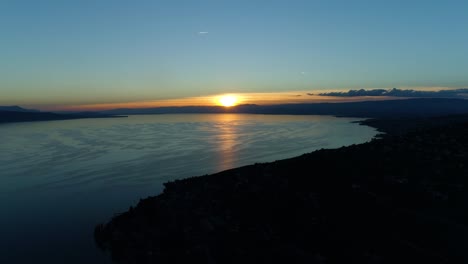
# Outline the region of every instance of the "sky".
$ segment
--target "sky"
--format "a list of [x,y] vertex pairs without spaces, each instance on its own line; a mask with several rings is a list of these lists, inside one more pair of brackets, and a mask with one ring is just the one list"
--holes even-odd
[[360,0],[347,1],[328,0],[320,1],[308,0],[268,1],[246,0],[227,1],[87,0],[0,0],[0,105],[21,105],[47,109],[63,109],[105,105],[112,107],[121,104],[136,105],[140,102],[172,102],[176,104],[197,104],[203,101],[190,101],[190,98],[203,98],[225,94],[256,95],[259,101],[264,97],[270,97],[325,90],[342,90],[366,88],[468,88],[468,1]]

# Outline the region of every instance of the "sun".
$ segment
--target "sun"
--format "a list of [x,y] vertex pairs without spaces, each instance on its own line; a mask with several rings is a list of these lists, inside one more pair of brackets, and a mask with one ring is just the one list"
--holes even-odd
[[228,107],[234,106],[237,105],[238,101],[239,101],[237,97],[233,95],[224,95],[220,97],[219,96],[218,102],[221,106]]

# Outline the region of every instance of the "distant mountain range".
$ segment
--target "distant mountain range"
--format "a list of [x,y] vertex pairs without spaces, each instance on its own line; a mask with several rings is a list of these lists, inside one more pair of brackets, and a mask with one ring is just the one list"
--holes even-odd
[[322,103],[300,104],[266,105],[240,105],[228,108],[220,106],[196,106],[174,107],[164,107],[133,109],[117,109],[100,112],[104,114],[121,115],[148,114],[167,114],[190,113],[238,113],[261,114],[279,114],[302,115],[331,115],[347,117],[387,118],[390,117],[424,117],[457,114],[464,114],[468,113],[468,100],[462,99],[426,98],[419,98],[417,99],[408,99],[377,101],[352,102],[340,103]]
[[31,109],[27,109],[17,106],[0,106],[0,111],[6,111],[23,112],[40,112],[39,110]]
[[0,106],[0,123],[13,122],[56,120],[87,118],[97,118],[114,117],[117,115],[162,114],[234,113],[257,114],[314,115],[331,115],[345,117],[374,118],[393,118],[426,117],[441,116],[459,114],[468,114],[468,100],[462,99],[432,98],[419,98],[413,99],[337,103],[284,104],[280,105],[240,105],[228,108],[220,106],[195,106],[173,107],[140,108],[130,109],[115,109],[106,111],[96,112],[64,113],[40,112],[36,110],[27,109],[16,106]]
[[89,118],[99,118],[116,117],[111,115],[93,112],[89,112],[69,114],[64,114],[48,112],[41,112],[37,110],[30,109],[26,109],[18,106],[0,106],[0,123],[22,122],[39,121],[64,120],[74,119]]

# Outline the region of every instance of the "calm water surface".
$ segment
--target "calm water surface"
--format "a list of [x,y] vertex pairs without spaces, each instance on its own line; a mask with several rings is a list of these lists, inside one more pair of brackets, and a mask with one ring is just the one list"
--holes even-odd
[[174,179],[207,174],[257,162],[264,162],[291,157],[322,148],[332,148],[369,141],[377,132],[372,128],[350,123],[356,119],[321,116],[280,116],[225,114],[195,114],[191,115],[157,115],[131,116],[127,118],[94,119],[6,124],[0,125],[0,263],[110,263],[108,256],[96,249],[92,235],[94,225],[106,221],[116,213],[121,212],[138,202],[139,198],[157,194],[162,191],[162,183]]

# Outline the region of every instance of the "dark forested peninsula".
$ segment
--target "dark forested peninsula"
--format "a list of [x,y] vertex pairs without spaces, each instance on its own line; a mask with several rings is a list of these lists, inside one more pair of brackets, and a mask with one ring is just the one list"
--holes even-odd
[[465,116],[428,119],[386,120],[400,126],[397,130],[389,129],[384,120],[368,120],[382,131],[390,133],[368,143],[333,149],[323,149],[291,159],[248,166],[211,175],[169,182],[162,194],[141,200],[138,205],[115,217],[109,223],[95,227],[95,239],[100,247],[109,251],[116,263],[468,263],[468,257],[468,177],[468,123]]
[[18,108],[8,108],[8,110],[3,110],[0,107],[0,123],[26,122],[39,121],[67,120],[73,119],[92,118],[99,118],[120,117],[115,115],[96,113],[91,112],[85,113],[86,112],[81,113],[65,114],[48,112],[30,111],[26,111],[21,108],[17,107]]

